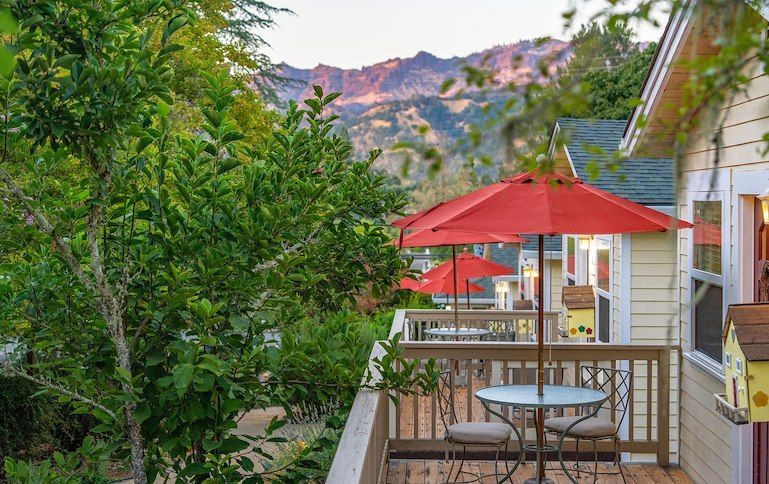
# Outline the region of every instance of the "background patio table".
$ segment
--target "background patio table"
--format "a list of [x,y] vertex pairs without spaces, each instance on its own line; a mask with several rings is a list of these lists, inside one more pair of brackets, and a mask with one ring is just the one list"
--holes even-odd
[[[542,395],[538,395],[537,385],[523,385],[515,384],[492,386],[480,389],[475,392],[475,396],[490,413],[500,418],[511,426],[520,444],[520,450],[517,462],[500,482],[510,477],[522,462],[526,451],[535,451],[537,458],[537,466],[543,466],[543,455],[548,452],[557,452],[559,461],[563,470],[572,483],[577,484],[577,480],[572,476],[563,460],[561,448],[566,434],[571,428],[580,422],[597,414],[601,406],[609,397],[601,391],[586,388],[562,385],[544,385]],[[524,409],[558,409],[576,407],[591,407],[595,409],[591,412],[587,412],[581,419],[575,421],[561,436],[556,445],[544,445],[540,448],[535,444],[525,444],[523,437],[515,425],[501,413],[491,409],[490,405],[496,405]],[[544,422],[536,422],[537,427]]]
[[424,333],[432,337],[447,339],[472,339],[476,338],[479,339],[492,333],[491,331],[483,328],[472,328],[462,327],[458,328],[444,327],[439,328],[433,328],[425,330]]

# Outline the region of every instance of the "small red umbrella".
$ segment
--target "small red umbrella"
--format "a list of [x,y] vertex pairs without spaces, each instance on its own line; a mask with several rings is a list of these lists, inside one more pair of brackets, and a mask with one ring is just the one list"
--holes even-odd
[[415,291],[427,294],[445,294],[452,295],[458,292],[466,293],[473,292],[482,292],[486,289],[484,287],[474,283],[466,281],[460,281],[456,286],[456,292],[453,279],[447,278],[440,279],[424,280]]
[[[501,234],[440,230],[418,230],[405,235],[401,231],[401,238],[391,241],[400,248],[407,247],[422,247],[451,246],[452,252],[452,263],[456,268],[456,245],[492,243],[521,243],[527,240],[515,234]],[[458,290],[453,290],[454,298],[455,321],[458,325]],[[480,277],[499,274],[492,271],[491,273],[481,273],[463,278]],[[507,268],[503,274],[510,274],[515,272]],[[470,306],[469,292],[467,298],[468,310]],[[410,216],[400,220],[407,220],[414,216]],[[434,276],[431,278],[444,277],[442,276]]]
[[450,261],[445,262],[419,276],[428,280],[444,278],[449,278],[455,271],[459,279],[466,279],[489,276],[514,274],[516,270],[507,266],[487,260],[470,253],[465,249],[456,259],[456,266]]
[[[540,173],[533,171],[508,178],[460,197],[438,204],[429,209],[394,222],[393,225],[404,229],[457,230],[482,233],[537,234],[539,241],[538,259],[540,268],[544,267],[544,235],[577,234],[609,234],[664,231],[672,229],[689,228],[693,225],[592,186],[579,179],[552,173]],[[538,307],[537,335],[538,343],[538,394],[543,396],[544,372],[544,347],[542,338],[544,322],[544,305],[540,303]],[[537,427],[537,445],[541,446],[544,440],[542,426]],[[544,479],[544,467],[538,461],[538,479]],[[542,277],[538,277],[539,295],[544,294]],[[542,422],[542,411],[538,410],[538,419]]]
[[[515,270],[509,267],[493,262],[489,261],[469,253],[466,248],[464,252],[457,257],[438,266],[423,274],[421,277],[429,280],[442,278],[469,282],[467,281],[471,278],[514,274]],[[467,292],[467,302],[468,310],[470,307],[470,296]]]
[[412,278],[405,277],[401,279],[399,285],[399,289],[408,290],[417,290],[421,283],[420,281]]

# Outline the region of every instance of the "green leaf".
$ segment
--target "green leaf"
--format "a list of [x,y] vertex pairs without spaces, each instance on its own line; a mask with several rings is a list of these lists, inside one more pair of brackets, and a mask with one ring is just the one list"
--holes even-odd
[[130,372],[126,369],[121,367],[116,367],[115,370],[118,375],[125,380],[129,382],[131,381],[131,376]]
[[69,68],[72,66],[73,62],[81,58],[81,54],[65,54],[65,55],[58,57],[55,61],[53,65],[55,67]]
[[239,399],[227,399],[222,402],[220,409],[224,413],[232,413],[245,407],[244,401]]
[[147,355],[146,362],[149,367],[155,366],[165,362],[166,356],[164,352],[160,350],[154,352]]
[[6,47],[0,45],[0,75],[6,78],[10,76],[13,71],[14,67],[14,56],[12,52]]
[[168,116],[170,112],[170,108],[169,104],[161,100],[157,102],[157,109],[158,113],[162,116]]
[[169,20],[166,27],[163,32],[161,39],[161,44],[165,45],[170,37],[179,29],[184,26],[187,22],[187,16],[185,15],[181,14],[176,16]]
[[210,354],[206,354],[201,356],[200,360],[197,365],[198,367],[206,370],[217,375],[221,375],[223,371],[222,367],[223,363],[217,356]]
[[135,412],[135,416],[138,422],[141,423],[151,416],[151,410],[149,406],[145,402],[145,404],[140,405],[136,408]]
[[195,462],[186,466],[180,474],[187,476],[192,475],[199,475],[207,473],[208,469],[204,463],[200,462]]
[[443,82],[440,87],[440,92],[441,94],[445,94],[456,84],[457,80],[456,78],[450,78],[443,81]]
[[188,387],[192,380],[194,373],[194,366],[188,363],[184,363],[175,367],[173,371],[173,378],[174,384],[177,389],[184,390]]
[[222,442],[222,444],[217,448],[217,452],[223,454],[227,454],[236,452],[240,452],[248,447],[248,442],[244,440],[234,436],[230,436]]
[[250,326],[250,320],[244,316],[238,315],[234,315],[229,318],[229,322],[233,329],[240,330],[247,330]]
[[17,23],[15,19],[11,13],[8,9],[2,9],[0,12],[0,32],[8,34],[15,34],[17,30]]

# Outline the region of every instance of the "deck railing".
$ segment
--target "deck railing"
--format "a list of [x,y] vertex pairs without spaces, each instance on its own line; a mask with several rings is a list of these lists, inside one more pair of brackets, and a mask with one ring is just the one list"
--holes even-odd
[[[670,448],[670,348],[665,346],[643,345],[620,345],[597,343],[555,343],[546,345],[546,384],[579,384],[581,365],[631,370],[633,375],[625,426],[622,432],[622,451],[641,454],[655,454],[658,465],[668,465]],[[502,384],[536,384],[537,348],[535,343],[477,342],[403,342],[404,357],[422,360],[433,357],[445,368],[457,372],[454,396],[459,416],[463,421],[499,421],[496,417],[485,411],[473,395],[479,388]],[[395,430],[390,434],[390,451],[442,451],[448,448],[443,439],[444,429],[439,417],[435,395],[402,398],[399,405],[392,409]],[[534,442],[535,436],[532,421],[519,415],[514,420],[528,441]],[[511,408],[492,408],[511,419]],[[611,451],[611,442],[602,442],[598,452]],[[573,443],[567,443],[566,450],[573,450]]]
[[[361,389],[357,394],[352,407],[327,478],[328,483],[349,483],[376,484],[383,473],[383,467],[387,460],[386,456],[390,430],[390,399],[384,392],[371,389]],[[384,349],[376,342],[368,362],[373,377],[372,386],[379,377],[375,368],[371,363],[374,358],[381,358],[385,353]]]
[[[568,343],[548,342],[545,356],[547,382],[557,384],[579,384],[579,366],[588,365],[632,370],[633,374],[628,411],[621,429],[622,451],[647,461],[654,459],[661,466],[668,465],[670,459],[671,355],[677,359],[678,347],[646,345],[621,345],[597,343]],[[435,395],[402,397],[398,406],[393,405],[384,393],[365,389],[358,392],[346,425],[327,482],[364,483],[378,483],[390,453],[412,454],[440,453],[447,449]],[[478,421],[493,421],[497,418],[484,411],[473,394],[477,389],[496,384],[519,383],[535,383],[537,352],[536,344],[528,342],[484,341],[417,341],[407,339],[400,343],[405,358],[420,359],[435,358],[440,365],[457,373],[461,378],[453,378],[457,410],[461,420]],[[409,318],[418,322],[443,321],[454,318],[445,311],[423,311],[401,310],[395,314],[390,336],[403,331]],[[535,431],[526,411],[512,416],[509,410],[502,409],[522,429],[526,440],[533,443]],[[481,313],[493,313],[494,321],[499,321],[497,311],[464,311],[465,321],[483,321]],[[598,442],[598,452],[611,451],[611,442]],[[566,452],[574,450],[574,442],[565,441]],[[372,358],[382,350],[375,346]],[[513,443],[510,451],[517,452],[517,443]]]
[[[477,328],[489,330],[490,334],[483,338],[488,341],[507,341],[526,342],[535,341],[537,310],[518,310],[512,311],[490,310],[459,310],[459,327]],[[403,335],[403,341],[424,341],[430,339],[424,332],[429,329],[455,326],[454,312],[447,310],[401,310],[396,313],[393,328],[398,328]],[[559,312],[545,311],[545,341],[558,341]]]

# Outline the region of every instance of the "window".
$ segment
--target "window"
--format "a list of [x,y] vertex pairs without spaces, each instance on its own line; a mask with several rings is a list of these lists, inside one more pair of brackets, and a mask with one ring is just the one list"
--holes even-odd
[[721,208],[721,201],[694,201],[694,226],[693,235],[694,241],[693,268],[702,271],[721,276],[721,229],[722,225]]
[[735,370],[738,375],[742,375],[743,373],[743,363],[741,359],[735,359]]
[[598,299],[598,337],[599,341],[607,343],[610,342],[610,303],[609,299],[599,294]]
[[724,355],[724,365],[727,367],[731,367],[732,365],[732,361],[731,354],[727,352],[725,352]]
[[610,257],[611,246],[610,241],[599,239],[597,241],[597,265],[596,269],[597,287],[606,292],[610,292],[610,274],[611,270]]
[[692,270],[693,336],[694,350],[719,364],[723,363],[722,333],[724,297],[722,267],[722,202],[718,200],[694,200],[693,205],[693,220],[694,224],[693,235]]
[[694,279],[695,294],[694,299],[694,334],[695,350],[700,352],[718,362],[722,362],[722,347],[723,291],[721,287],[707,282]]
[[566,270],[567,274],[573,278],[576,273],[576,237],[567,237],[567,259]]

